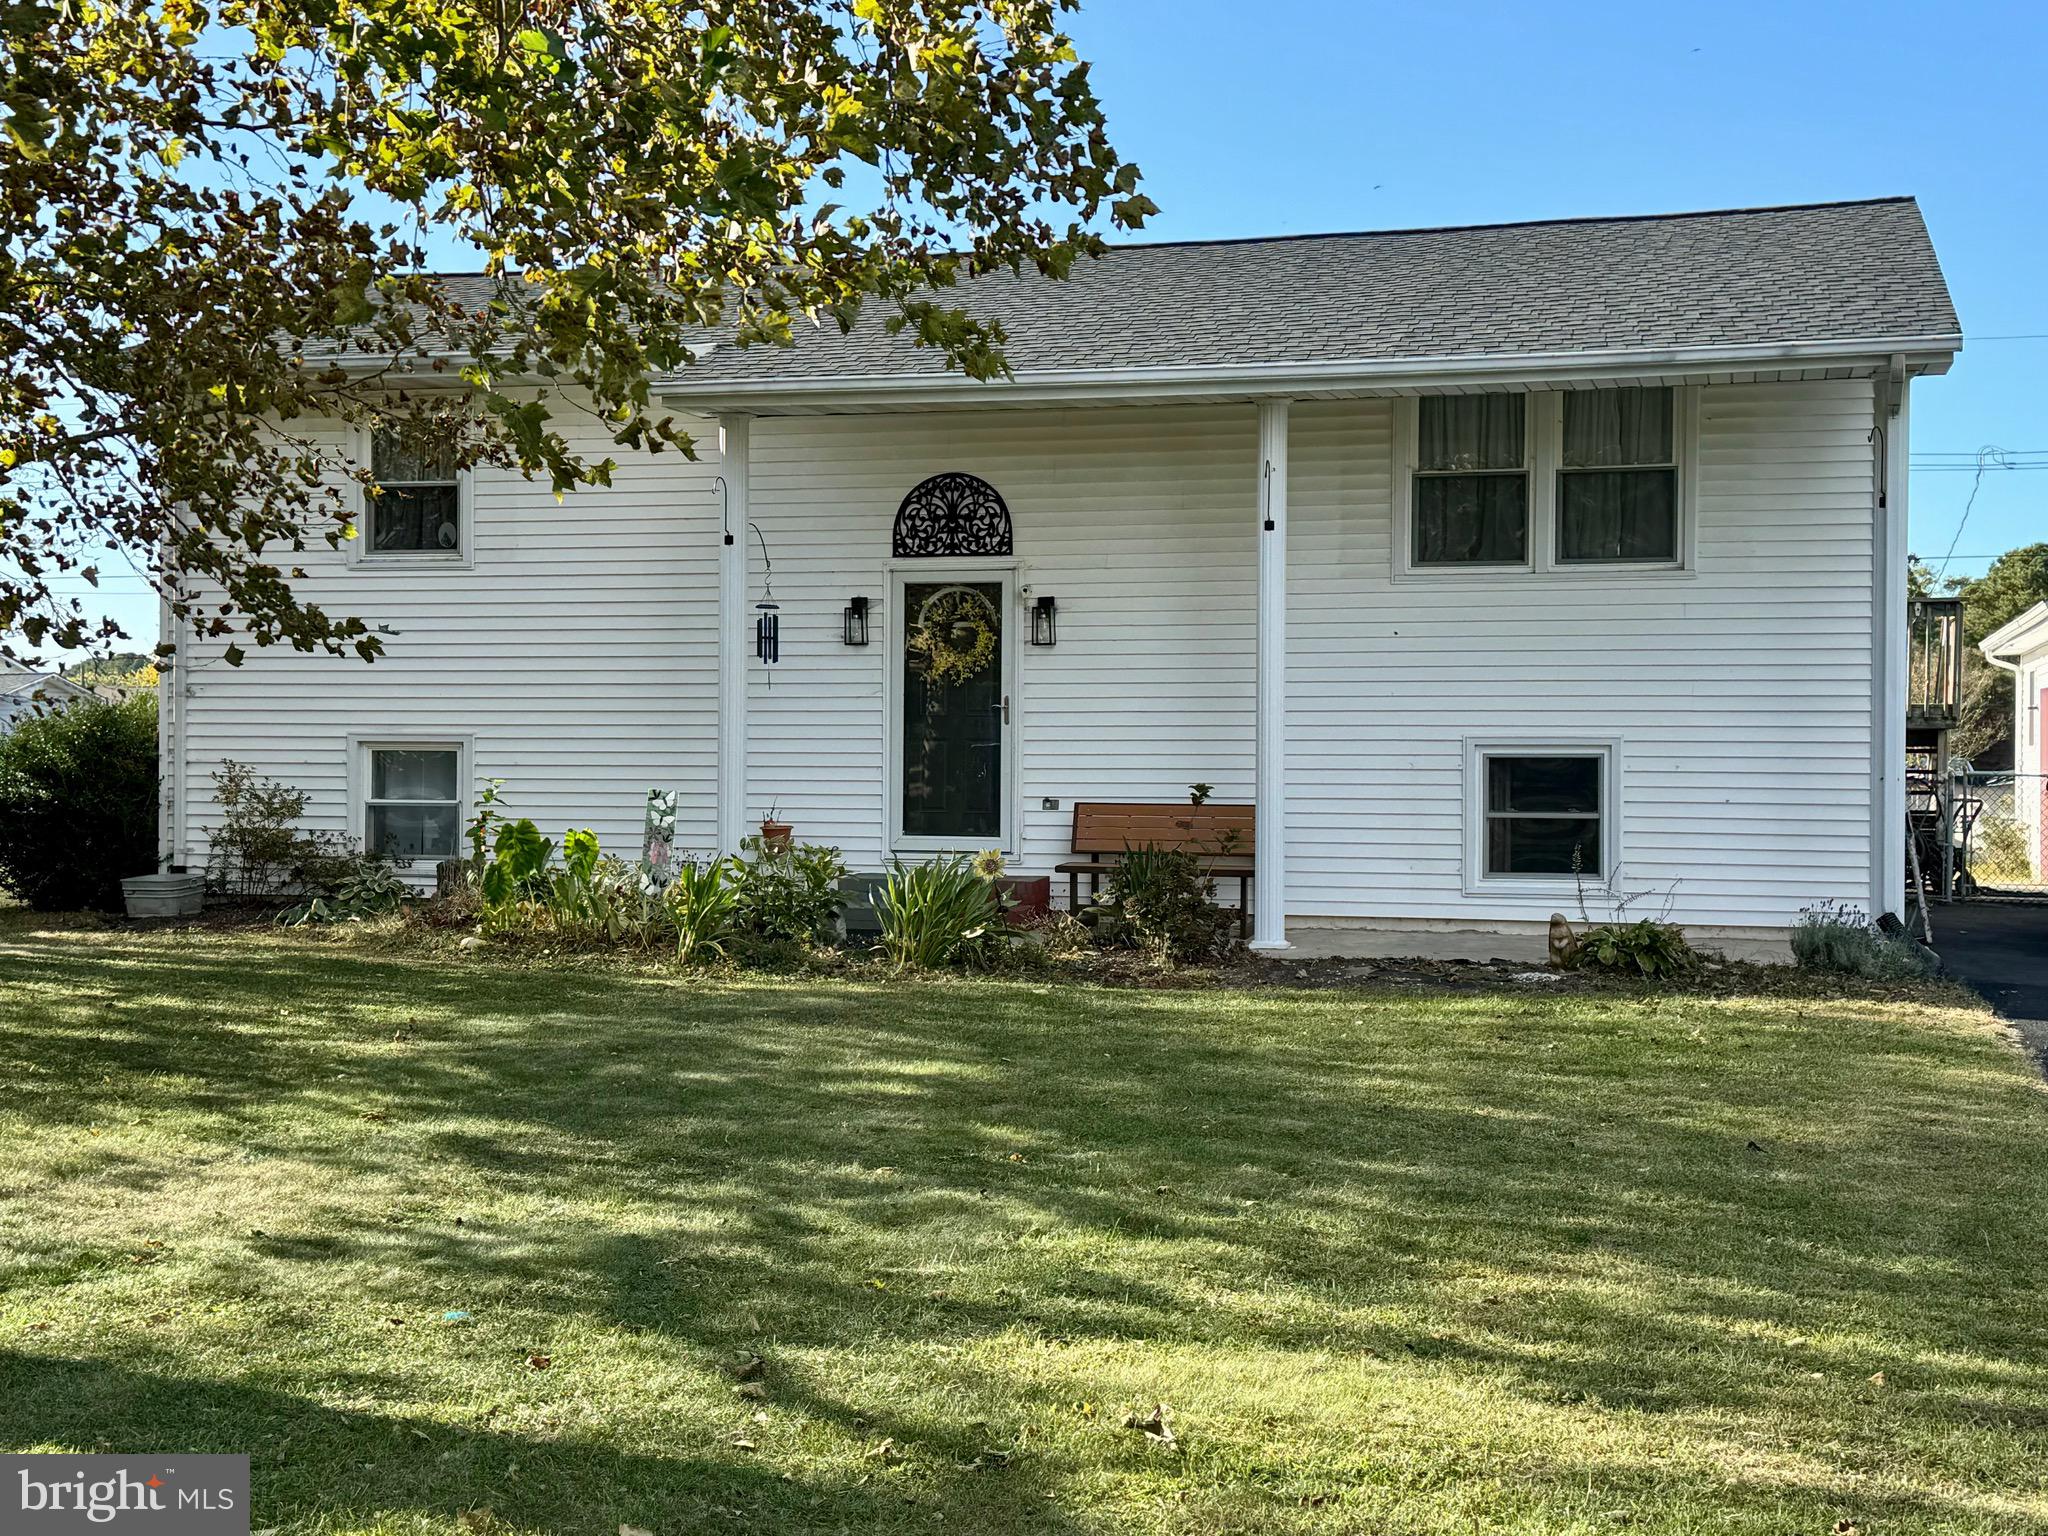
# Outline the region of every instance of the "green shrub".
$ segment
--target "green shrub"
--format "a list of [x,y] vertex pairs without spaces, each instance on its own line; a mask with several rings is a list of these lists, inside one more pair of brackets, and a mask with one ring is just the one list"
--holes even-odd
[[1091,912],[1096,939],[1105,946],[1148,950],[1167,962],[1190,963],[1212,958],[1230,948],[1237,917],[1213,901],[1214,886],[1203,855],[1191,850],[1166,850],[1149,845],[1128,849]]
[[1001,905],[993,880],[979,870],[974,860],[959,856],[939,858],[920,866],[894,862],[875,903],[882,930],[881,946],[887,957],[899,965],[936,969],[968,954],[994,932],[1001,919]]
[[1933,954],[1907,936],[1887,934],[1858,909],[1829,902],[1802,911],[1789,936],[1795,961],[1801,967],[1882,982],[1894,982],[1929,978],[1938,973],[1939,963]]
[[1677,925],[1644,919],[1629,923],[1610,923],[1593,927],[1578,937],[1575,962],[1581,969],[1661,980],[1681,979],[1698,973],[1704,963]]
[[768,945],[779,943],[807,946],[836,939],[843,900],[838,883],[848,870],[837,848],[805,844],[786,846],[767,843],[756,835],[745,839],[741,845],[750,858],[735,862],[729,872],[736,882],[737,923],[752,939]]
[[1979,884],[2028,884],[2033,876],[2029,828],[2010,818],[2010,804],[2001,808],[2005,815],[1984,815],[1972,831],[1968,853],[1968,872]]
[[206,873],[208,890],[235,901],[270,901],[289,894],[328,894],[349,874],[356,857],[341,834],[298,830],[309,799],[305,792],[257,775],[251,767],[227,759],[212,776],[220,819],[210,835]]
[[0,885],[39,910],[90,908],[113,911],[122,908],[121,878],[153,872],[158,866],[157,700],[150,694],[120,702],[86,699],[25,719],[0,739]]
[[684,965],[695,964],[723,953],[738,919],[737,894],[727,860],[716,857],[702,866],[684,862],[665,892],[665,903],[676,933],[676,959]]

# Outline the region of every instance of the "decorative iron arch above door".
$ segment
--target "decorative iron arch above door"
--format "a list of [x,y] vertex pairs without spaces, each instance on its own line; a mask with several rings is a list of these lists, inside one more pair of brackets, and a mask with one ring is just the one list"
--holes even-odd
[[893,558],[981,556],[1008,556],[1013,552],[1011,519],[1006,504],[994,487],[980,477],[962,472],[947,472],[929,477],[913,488],[899,506],[892,533]]

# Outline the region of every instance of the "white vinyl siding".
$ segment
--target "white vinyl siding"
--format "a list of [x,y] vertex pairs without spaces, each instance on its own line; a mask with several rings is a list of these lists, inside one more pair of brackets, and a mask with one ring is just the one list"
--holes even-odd
[[1392,581],[1392,402],[1297,404],[1291,445],[1289,691],[1290,913],[1298,915],[1540,921],[1556,901],[1465,890],[1465,738],[1536,740],[1587,734],[1624,740],[1626,781],[1620,807],[1621,889],[1672,890],[1674,917],[1695,924],[1782,924],[1823,896],[1867,905],[1870,882],[1872,495],[1870,382],[1715,385],[1699,389],[1695,571],[1512,572],[1453,583]]
[[[180,786],[188,825],[184,858],[202,863],[207,829],[217,819],[209,774],[232,757],[312,795],[306,827],[361,837],[350,808],[350,740],[467,741],[470,783],[503,777],[509,815],[532,817],[553,837],[570,824],[595,828],[606,845],[637,855],[649,787],[678,790],[678,848],[702,853],[715,843],[717,470],[715,429],[686,422],[699,437],[702,460],[619,452],[612,487],[578,489],[558,504],[547,484],[484,465],[468,476],[474,560],[470,566],[353,564],[318,541],[296,559],[310,572],[302,592],[329,610],[387,628],[386,654],[374,663],[249,645],[243,667],[226,666],[220,641],[191,641],[189,724]],[[579,430],[578,412],[563,408],[556,420],[583,449],[600,454],[602,441]],[[357,436],[337,426],[336,442]]]
[[[1671,892],[1674,917],[1696,924],[1782,924],[1820,898],[1866,902],[1871,885],[1872,385],[1844,382],[1710,385],[1690,391],[1698,448],[1685,468],[1688,569],[1520,569],[1411,580],[1396,577],[1395,401],[1298,401],[1291,411],[1288,672],[1290,917],[1543,920],[1556,896],[1467,886],[1467,742],[1615,741],[1625,776],[1617,810],[1618,886]],[[752,425],[752,515],[772,557],[782,661],[767,669],[747,651],[749,822],[775,809],[802,840],[837,844],[856,869],[884,861],[890,525],[902,496],[928,474],[964,469],[995,485],[1013,514],[1019,633],[1033,596],[1058,599],[1058,645],[1018,647],[1014,867],[1040,873],[1067,856],[1074,800],[1176,800],[1202,780],[1220,803],[1252,798],[1257,521],[1255,407],[1247,404],[762,418]],[[715,433],[703,429],[700,462],[620,453],[615,488],[575,492],[559,506],[545,486],[486,469],[475,476],[474,569],[396,575],[319,560],[308,596],[394,630],[378,664],[257,650],[238,673],[200,646],[182,791],[199,835],[212,814],[206,773],[230,755],[315,794],[315,825],[344,826],[349,734],[473,739],[472,779],[504,777],[510,810],[549,832],[590,824],[610,846],[636,847],[647,788],[679,790],[679,847],[704,851],[715,836],[717,519]],[[843,608],[867,596],[873,644],[843,645]],[[748,604],[763,600],[761,547],[750,543]]]

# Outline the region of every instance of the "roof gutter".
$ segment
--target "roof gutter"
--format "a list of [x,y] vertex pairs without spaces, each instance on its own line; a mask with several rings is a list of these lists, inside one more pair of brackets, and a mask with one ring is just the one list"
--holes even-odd
[[658,383],[654,389],[667,403],[745,407],[751,404],[815,409],[828,403],[879,405],[1044,403],[1128,398],[1258,398],[1303,393],[1401,393],[1438,388],[1486,386],[1521,387],[1561,380],[1748,371],[1762,367],[1852,363],[1887,373],[1900,358],[1911,373],[1944,373],[1962,342],[1952,335],[1744,345],[1406,358],[1331,362],[1021,371],[1009,380],[978,382],[959,375],[851,375],[734,381],[698,380],[683,374]]
[[2031,647],[2020,646],[2019,642],[2023,636],[2030,636],[2037,630],[2041,631],[2041,640],[2048,644],[2048,601],[2031,606],[1979,642],[1978,648],[1989,664],[2017,674],[2017,663],[2005,658],[2015,658]]

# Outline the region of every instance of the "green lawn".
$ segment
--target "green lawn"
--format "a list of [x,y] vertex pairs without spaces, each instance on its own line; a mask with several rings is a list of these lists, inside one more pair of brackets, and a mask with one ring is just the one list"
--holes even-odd
[[[1988,1014],[1946,1003],[1479,992],[1112,991],[1032,983],[725,982],[398,955],[323,936],[49,931],[17,914],[0,945],[0,1446],[254,1453],[257,1525],[293,1532],[936,1532],[1755,1533],[2048,1532],[2048,1096]],[[1122,1423],[1170,1404],[1171,1446]],[[759,1383],[732,1373],[758,1351]]]

